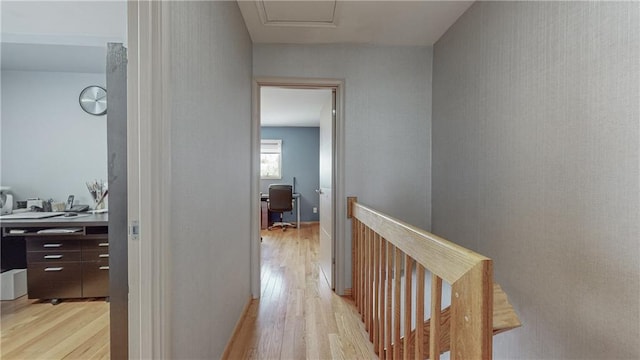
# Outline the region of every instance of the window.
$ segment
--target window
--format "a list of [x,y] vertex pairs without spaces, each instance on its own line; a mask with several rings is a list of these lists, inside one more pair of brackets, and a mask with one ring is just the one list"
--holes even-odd
[[282,140],[271,140],[261,139],[261,148],[260,169],[261,179],[282,179],[281,167],[282,161],[281,162],[282,150]]

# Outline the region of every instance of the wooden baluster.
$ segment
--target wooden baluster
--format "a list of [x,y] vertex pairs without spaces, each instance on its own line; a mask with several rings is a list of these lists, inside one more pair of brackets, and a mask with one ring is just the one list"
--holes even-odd
[[359,301],[359,311],[361,315],[363,312],[364,287],[365,287],[364,283],[365,265],[365,257],[366,251],[365,253],[366,246],[364,236],[364,228],[362,223],[358,221],[359,227],[359,233],[360,253],[359,255],[360,259],[359,264],[360,262],[359,277],[359,289],[358,293]]
[[373,329],[373,344],[377,354],[378,352],[378,347],[377,347],[379,336],[379,294],[380,272],[380,246],[379,242],[380,236],[376,233],[374,233],[374,282],[373,309],[373,318],[374,322]]
[[361,243],[361,247],[360,262],[361,266],[360,273],[360,290],[359,294],[360,300],[360,313],[362,321],[364,322],[363,314],[364,304],[363,300],[364,300],[366,278],[365,274],[366,264],[366,240],[364,236],[364,225],[361,223],[359,223],[359,228]]
[[368,285],[368,281],[369,251],[369,242],[367,236],[367,228],[363,223],[362,227],[363,243],[363,292],[362,300],[363,299],[361,316],[363,321],[365,325],[365,329],[369,330],[368,329],[367,308]]
[[425,268],[419,263],[416,264],[417,273],[416,308],[416,327],[415,350],[415,360],[424,360],[424,304],[425,282]]
[[375,257],[374,234],[373,230],[367,228],[369,231],[368,237],[369,239],[369,268],[367,269],[369,272],[369,282],[368,287],[369,293],[367,297],[367,315],[369,318],[369,327],[366,329],[369,333],[369,341],[373,341],[373,297],[374,276],[374,263]]
[[361,240],[360,245],[362,249],[360,251],[360,273],[362,277],[360,280],[360,317],[364,324],[364,319],[365,299],[367,295],[367,239],[365,231],[366,228],[364,224],[360,224],[360,238]]
[[386,316],[385,312],[386,308],[385,282],[386,276],[386,240],[380,236],[380,265],[379,274],[380,272],[378,287],[379,291],[378,304],[379,321],[378,332],[378,351],[380,359],[385,359],[384,353],[385,333],[385,328]]
[[429,342],[430,340],[429,349],[429,360],[440,360],[440,333],[441,311],[442,289],[442,279],[436,275],[432,273],[431,286],[431,312],[430,321]]
[[365,299],[366,303],[365,309],[366,329],[369,332],[370,338],[372,341],[371,322],[372,314],[371,310],[372,296],[372,290],[373,282],[372,278],[373,258],[373,247],[371,235],[371,230],[367,226],[366,228],[367,256],[367,265],[366,274],[367,278],[366,291],[366,295]]
[[392,318],[393,320],[392,297],[393,284],[392,280],[393,268],[393,263],[395,248],[392,244],[387,242],[387,263],[386,298],[385,325],[386,325],[385,334],[385,346],[386,350],[385,357],[388,359],[393,359],[392,352]]
[[400,320],[401,308],[401,276],[402,254],[400,250],[396,248],[395,251],[395,261],[394,282],[395,286],[394,293],[394,330],[393,353],[393,359],[399,360],[400,358],[401,338],[400,334],[401,324]]
[[364,253],[365,245],[362,231],[363,227],[362,223],[358,220],[358,227],[357,232],[358,230],[359,246],[359,255],[358,253],[359,261],[359,267],[358,271],[359,275],[358,289],[358,310],[361,315],[363,312],[363,301],[362,303],[363,295],[362,295],[364,288],[364,282],[363,278],[365,265],[364,264]]
[[410,351],[409,344],[410,346],[411,323],[411,306],[411,300],[412,274],[412,269],[413,259],[409,255],[405,254],[405,293],[404,316],[404,343],[403,354],[404,360],[410,360]]
[[351,267],[351,295],[353,298],[353,302],[356,306],[356,310],[360,311],[358,304],[358,272],[360,268],[359,260],[360,246],[358,236],[358,219],[354,218],[351,218],[351,241],[352,255],[351,260],[352,264]]
[[352,218],[351,226],[352,230],[351,238],[352,244],[352,295],[356,309],[358,309],[357,294],[358,272],[358,251],[357,226],[357,220],[354,218]]

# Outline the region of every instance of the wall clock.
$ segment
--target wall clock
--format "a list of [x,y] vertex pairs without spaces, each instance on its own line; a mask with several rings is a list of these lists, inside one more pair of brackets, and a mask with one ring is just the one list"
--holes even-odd
[[107,100],[106,96],[107,94],[105,89],[99,86],[94,85],[86,87],[82,90],[79,96],[79,102],[82,109],[86,112],[90,114],[98,116],[103,115],[107,113]]

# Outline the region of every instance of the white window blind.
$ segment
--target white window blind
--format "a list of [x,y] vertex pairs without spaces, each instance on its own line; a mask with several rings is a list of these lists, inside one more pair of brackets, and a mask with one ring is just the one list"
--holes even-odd
[[282,140],[262,139],[261,142],[261,159],[260,163],[261,179],[281,179],[282,177],[281,169],[282,161]]

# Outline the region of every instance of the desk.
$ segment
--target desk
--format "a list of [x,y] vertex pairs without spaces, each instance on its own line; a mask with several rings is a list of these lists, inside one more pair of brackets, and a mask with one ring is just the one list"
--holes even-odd
[[[267,209],[266,202],[269,198],[268,193],[261,193],[261,223],[261,229],[266,229],[268,226],[268,213]],[[301,197],[300,193],[293,193],[293,204],[296,210],[296,228],[300,228],[300,203],[299,198]]]
[[[28,298],[33,299],[52,299],[94,297],[108,297],[109,277],[108,214],[81,214],[74,217],[56,217],[40,219],[10,219],[1,221],[2,233],[2,270],[8,270],[18,266],[27,268],[27,280]],[[65,233],[60,229],[77,229],[77,231]],[[4,253],[5,248],[9,248],[9,254]]]

